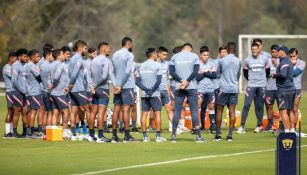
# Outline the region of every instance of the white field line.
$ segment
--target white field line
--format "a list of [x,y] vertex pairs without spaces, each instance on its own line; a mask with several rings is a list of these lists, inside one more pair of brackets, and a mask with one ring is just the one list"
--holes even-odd
[[[228,154],[217,155],[203,156],[187,158],[180,159],[176,160],[164,161],[152,163],[135,165],[117,168],[108,169],[96,171],[88,172],[77,174],[72,174],[75,175],[88,175],[101,174],[105,173],[118,171],[130,169],[134,169],[138,168],[155,166],[168,164],[172,164],[182,162],[194,160],[204,159],[208,159],[224,157],[238,156],[243,155],[260,153],[267,152],[275,151],[275,149],[267,149],[265,150],[259,150],[253,151],[243,152]],[[306,147],[307,145],[303,145],[300,147]]]

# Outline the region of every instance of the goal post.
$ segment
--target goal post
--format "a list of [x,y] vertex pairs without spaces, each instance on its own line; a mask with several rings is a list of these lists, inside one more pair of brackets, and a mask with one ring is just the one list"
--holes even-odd
[[[279,40],[277,41],[283,40],[283,41],[287,40],[300,39],[307,39],[307,35],[278,35],[260,34],[239,34],[238,37],[238,56],[242,63],[247,56],[251,54],[250,45],[253,39],[257,38],[262,39]],[[245,92],[245,88],[244,83],[243,76],[241,76],[239,80],[239,91],[240,93],[244,93]],[[244,75],[243,74],[243,70],[241,70],[241,75]],[[247,42],[247,44],[244,44],[244,42]]]

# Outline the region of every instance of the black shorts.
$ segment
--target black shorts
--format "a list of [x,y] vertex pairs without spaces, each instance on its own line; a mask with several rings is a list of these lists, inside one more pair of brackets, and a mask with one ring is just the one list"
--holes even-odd
[[294,91],[291,91],[287,92],[278,92],[278,105],[280,110],[287,109],[292,109],[294,108],[294,104],[296,92]]
[[53,107],[51,97],[50,92],[42,91],[43,105],[44,103],[45,111],[46,111],[48,112],[53,110]]
[[302,94],[301,89],[296,89],[296,96],[295,97],[300,99]]
[[96,91],[94,95],[93,96],[92,104],[95,105],[101,105],[108,106],[109,100],[109,90],[107,89],[100,88],[96,88]]
[[121,93],[117,94],[114,95],[114,99],[113,101],[115,105],[132,105],[134,102],[134,90],[133,88],[129,88],[127,89],[123,89],[122,88]]
[[13,107],[13,103],[12,96],[10,92],[6,92],[6,96],[7,106],[8,108],[12,108]]
[[160,92],[162,104],[163,106],[167,104],[170,104],[171,103],[171,99],[169,95],[167,90],[161,90]]
[[26,96],[18,91],[14,91],[10,92],[10,94],[12,98],[13,103],[13,107],[28,107],[29,103]]
[[160,111],[162,107],[162,102],[160,97],[143,97],[141,98],[142,106],[142,111],[148,112],[149,111],[151,110],[149,109],[153,109],[153,111]]
[[87,99],[88,97],[88,104],[91,104],[93,99],[92,97],[92,93],[87,91],[86,94]]
[[69,109],[69,103],[68,96],[66,95],[59,96],[55,96],[51,95],[53,107],[53,109],[63,110],[64,109]]
[[81,92],[70,92],[71,104],[71,106],[83,106],[87,104],[88,104],[88,99],[85,92],[83,91],[79,91]]
[[199,99],[203,101],[203,103],[210,104],[208,103],[213,103],[214,105],[215,101],[215,96],[214,92],[208,92],[206,93],[199,93],[198,95]]
[[268,105],[273,105],[275,103],[275,99],[277,102],[278,98],[278,90],[267,90],[266,92],[265,99],[265,103]]
[[41,95],[29,96],[28,95],[28,99],[30,104],[29,106],[30,110],[37,110],[41,108],[43,105],[44,107],[43,98],[42,100],[42,95],[40,94]]
[[237,105],[238,101],[238,94],[236,93],[225,93],[220,91],[217,97],[216,103],[220,105]]

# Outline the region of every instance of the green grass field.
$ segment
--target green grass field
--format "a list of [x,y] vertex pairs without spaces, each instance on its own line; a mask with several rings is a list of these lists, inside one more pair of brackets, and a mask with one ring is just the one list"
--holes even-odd
[[[275,174],[275,151],[273,150],[276,146],[276,135],[269,133],[254,134],[252,131],[255,125],[255,118],[252,107],[247,123],[247,133],[243,135],[234,134],[234,142],[212,142],[213,136],[205,132],[204,137],[207,143],[201,144],[194,142],[194,136],[189,133],[177,136],[177,143],[164,142],[166,143],[157,143],[153,142],[147,143],[131,143],[105,144],[89,143],[85,141],[77,141],[47,142],[49,141],[26,139],[4,139],[0,138],[0,174],[82,174],[92,172],[92,174],[131,174],[135,175],[142,174],[172,174],[176,175],[183,174],[197,174],[224,175],[229,174],[244,175],[248,174],[253,175],[271,175]],[[0,97],[0,113],[1,117],[0,126],[0,133],[4,133],[4,119],[6,111],[6,105],[4,97]],[[307,147],[302,147],[302,174],[307,174]],[[303,106],[307,103],[307,96],[303,96],[301,103],[301,110],[304,116],[307,112],[307,108]],[[243,96],[240,95],[238,110],[242,110]],[[306,134],[307,130],[307,122],[303,121],[302,129]],[[142,134],[131,134],[136,138],[142,140]],[[307,138],[302,138],[302,145],[307,145]],[[166,138],[170,137],[169,133],[163,132]],[[223,130],[223,138],[226,137],[227,131]],[[166,121],[166,114],[163,110],[163,115],[164,121]],[[151,164],[146,166],[136,166],[134,165]],[[151,133],[149,137],[154,138],[154,133]],[[165,162],[161,164],[152,164],[157,162]],[[164,129],[166,132],[166,122],[164,123]],[[173,161],[184,159],[181,161],[175,162]],[[106,135],[110,138],[110,133]],[[124,136],[120,134],[121,139]],[[127,169],[122,167],[130,167]]]

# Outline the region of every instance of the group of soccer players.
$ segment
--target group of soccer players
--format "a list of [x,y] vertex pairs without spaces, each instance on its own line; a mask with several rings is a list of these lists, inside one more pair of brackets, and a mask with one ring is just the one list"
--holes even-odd
[[[51,44],[45,44],[42,59],[38,50],[19,49],[15,52],[10,52],[8,56],[8,62],[3,69],[8,110],[5,122],[5,137],[33,137],[35,119],[37,115],[38,130],[36,136],[44,137],[46,130],[46,126],[54,126],[63,125],[63,137],[73,140],[83,140],[80,134],[80,123],[88,141],[100,143],[110,142],[115,143],[119,142],[117,131],[119,123],[124,133],[123,142],[137,141],[130,135],[130,119],[132,123],[132,131],[138,131],[136,124],[136,108],[137,94],[136,85],[141,91],[141,130],[144,142],[149,142],[150,138],[147,134],[147,118],[150,113],[156,125],[156,142],[163,142],[167,140],[162,136],[161,122],[162,118],[161,113],[162,105],[166,109],[169,122],[169,130],[171,134],[170,142],[176,142],[176,135],[188,129],[184,125],[184,108],[189,105],[192,120],[193,132],[196,136],[196,142],[204,142],[202,135],[205,125],[205,118],[207,111],[210,119],[210,133],[215,134],[214,141],[221,141],[221,126],[223,110],[226,105],[229,110],[229,131],[225,141],[232,141],[235,121],[236,106],[238,101],[238,84],[242,69],[248,85],[246,90],[241,125],[237,131],[241,134],[245,133],[245,123],[251,103],[254,99],[257,124],[255,132],[272,131],[274,101],[277,101],[280,114],[285,132],[295,132],[295,127],[298,117],[298,107],[301,94],[301,79],[305,65],[304,61],[298,58],[298,50],[294,48],[290,49],[283,45],[272,45],[270,54],[262,50],[262,43],[261,39],[255,39],[251,45],[251,55],[247,57],[243,63],[235,55],[236,50],[235,43],[231,42],[226,46],[219,47],[218,59],[211,59],[209,48],[205,46],[200,47],[199,54],[193,53],[193,46],[189,43],[174,48],[172,58],[167,62],[168,51],[165,47],[149,48],[145,51],[146,61],[138,66],[134,61],[132,38],[124,37],[121,43],[123,47],[111,55],[110,45],[106,42],[100,42],[97,48],[88,48],[87,43],[81,40],[76,41],[73,48],[73,56],[69,47],[65,46],[60,49],[54,49]],[[112,139],[105,137],[106,128],[106,114],[111,93],[113,94]],[[266,106],[269,123],[266,128],[262,128],[262,120],[264,113],[264,103]],[[18,121],[21,114],[23,126],[22,136],[17,133]],[[95,121],[97,121],[97,135],[95,131]],[[109,87],[111,82],[113,88]]]

